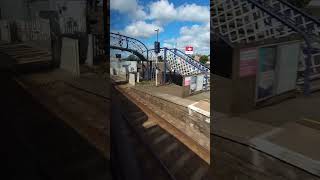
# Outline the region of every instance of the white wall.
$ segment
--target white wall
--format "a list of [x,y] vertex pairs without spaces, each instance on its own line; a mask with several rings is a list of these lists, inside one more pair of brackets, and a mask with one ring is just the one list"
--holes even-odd
[[[63,11],[61,15],[60,13],[60,20],[61,24],[63,24],[71,17],[75,20],[76,20],[82,32],[86,31],[86,1],[81,0],[77,1],[60,0],[56,0],[56,10],[62,9],[60,8],[64,6],[67,7],[66,11]],[[63,28],[65,27],[60,27]]]
[[130,72],[137,72],[137,62],[135,61],[121,61],[113,60],[111,59],[110,67],[113,72],[112,68],[113,69],[117,72],[118,75],[126,75],[126,67],[124,66],[128,66],[129,73]]

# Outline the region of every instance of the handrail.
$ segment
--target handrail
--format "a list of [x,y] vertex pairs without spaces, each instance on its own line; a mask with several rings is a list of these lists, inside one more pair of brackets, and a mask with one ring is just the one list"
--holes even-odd
[[288,6],[292,9],[302,14],[310,20],[314,21],[316,24],[320,26],[320,21],[314,17],[308,14],[295,6],[288,2],[284,0],[277,0],[280,2]]
[[[163,47],[164,48],[160,48],[160,50],[163,49],[163,50],[165,49],[178,56],[183,59],[188,63],[194,67],[198,69],[204,69],[206,70],[205,74],[209,73],[211,73],[206,71],[210,71],[210,69],[202,64],[203,63],[198,62],[195,60],[190,56],[177,49],[173,48],[169,48]],[[176,50],[178,51],[189,58],[189,59],[187,59],[180,54],[174,52],[172,51]],[[154,49],[150,49],[149,52],[156,50]],[[200,66],[198,64],[199,64],[203,67],[199,67],[201,68],[197,67]],[[197,64],[196,65],[194,62],[199,63]],[[190,58],[192,60],[189,60]]]
[[[113,39],[115,39],[120,38],[120,42],[125,41],[126,45],[126,48],[122,47],[122,44],[110,45],[111,49],[112,48],[123,50],[126,50],[132,52],[139,55],[140,58],[143,57],[142,61],[143,60],[148,60],[148,51],[149,51],[147,47],[144,43],[137,39],[124,35],[117,33],[110,32],[110,33],[109,37]],[[110,40],[110,42],[114,42],[111,39]],[[133,48],[128,46],[133,46]],[[147,53],[146,54],[146,55],[143,54]]]
[[110,32],[110,34],[111,34],[124,37],[130,39],[132,39],[139,42],[148,50],[147,46],[142,42],[139,40],[128,36],[117,33]]
[[197,61],[190,56],[181,51],[182,50],[176,49],[169,49],[171,52],[171,50],[175,50],[181,53],[189,58],[195,62],[201,65],[202,66],[204,66],[202,67],[206,69],[209,70],[211,69],[205,66],[205,65],[200,62]]

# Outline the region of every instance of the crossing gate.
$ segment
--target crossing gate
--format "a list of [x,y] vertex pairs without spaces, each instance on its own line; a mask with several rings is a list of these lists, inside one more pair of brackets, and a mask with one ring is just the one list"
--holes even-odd
[[320,63],[318,59],[319,55],[320,29],[320,22],[316,19],[307,14],[294,6],[283,0],[212,0],[212,5],[211,10],[213,13],[211,20],[212,26],[215,34],[214,38],[221,39],[231,46],[238,45],[238,46],[251,44],[263,41],[269,39],[277,39],[293,37],[302,39],[301,50],[304,56],[300,61],[300,66],[298,74],[297,84],[303,84],[305,93],[308,94],[310,90],[310,85],[311,81],[320,78]]

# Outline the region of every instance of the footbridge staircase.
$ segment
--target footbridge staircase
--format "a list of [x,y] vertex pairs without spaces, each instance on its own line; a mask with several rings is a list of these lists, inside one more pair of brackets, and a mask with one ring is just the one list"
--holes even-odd
[[[119,34],[120,33],[110,33],[110,48],[130,52],[138,57],[142,61],[148,62],[154,66],[149,65],[149,71],[152,71],[152,68],[156,65],[155,62],[157,62],[157,57],[161,56],[164,63],[164,70],[167,71],[175,72],[183,76],[195,75],[202,74],[204,75],[204,79],[203,86],[204,90],[210,90],[210,69],[201,63],[193,59],[192,57],[177,49],[161,48],[160,53],[156,53],[154,49],[148,49],[146,45],[140,41],[134,38]],[[164,73],[164,82],[166,78],[166,73]]]
[[301,87],[306,95],[307,95],[313,90],[317,89],[313,82],[320,78],[320,62],[317,57],[320,55],[320,23],[318,20],[284,0],[212,0],[211,13],[211,28],[213,28],[214,36],[214,41],[223,41],[232,47],[238,46],[246,46],[259,43],[273,39],[296,38],[301,40],[301,51],[303,55],[299,63],[297,83],[297,87]]

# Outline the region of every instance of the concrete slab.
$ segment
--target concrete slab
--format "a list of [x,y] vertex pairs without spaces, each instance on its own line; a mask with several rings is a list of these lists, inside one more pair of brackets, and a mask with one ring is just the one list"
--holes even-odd
[[65,81],[74,86],[88,91],[104,97],[106,98],[110,98],[111,91],[110,84],[110,80],[109,78],[105,79],[98,75],[94,73],[89,73],[85,74],[82,74],[79,78],[73,79],[69,79]]
[[320,92],[314,92],[308,97],[303,96],[299,96],[296,98],[287,100],[281,103],[277,104],[250,112],[249,113],[241,114],[240,117],[254,121],[268,124],[277,127],[281,126],[289,122],[296,122],[304,118],[312,119],[316,121],[320,122],[320,114],[319,107],[316,105],[320,104]]
[[192,104],[196,102],[186,99],[171,95],[167,94],[157,93],[150,93],[155,96],[174,103],[182,106],[187,107]]
[[143,127],[148,129],[149,128],[153,127],[153,126],[157,125],[157,122],[152,120],[147,119],[149,120],[143,123]]
[[78,40],[73,39],[69,38],[63,38],[62,43],[61,61],[60,68],[64,70],[68,71],[74,75],[76,77],[80,76],[79,61],[79,55],[78,44]]
[[288,123],[281,128],[277,128],[271,131],[254,138],[249,142],[257,148],[282,160],[293,165],[301,168],[313,174],[320,176],[320,146],[319,142],[320,136],[320,131],[295,123]]
[[274,129],[274,127],[264,124],[252,121],[242,118],[237,117],[233,117],[229,118],[228,117],[224,118],[218,119],[212,122],[211,123],[211,132],[213,132],[222,136],[225,137],[233,139],[242,143],[246,143],[248,144],[251,139],[259,136]]
[[[208,97],[206,95],[204,99],[202,96],[197,96],[201,98],[182,98],[182,91],[181,94],[179,90],[181,90],[179,86],[172,84],[163,86],[159,86],[157,87],[151,84],[145,84],[142,82],[141,84],[134,86],[136,87],[131,87],[137,90],[142,91],[151,95],[161,98],[170,102],[175,103],[182,106],[187,107],[192,104],[196,103],[198,101],[207,101]],[[209,108],[208,113],[210,110]],[[208,93],[210,92],[205,92]]]
[[200,102],[196,102],[188,106],[189,109],[195,111],[208,117],[210,117],[210,103],[205,101],[198,101]]
[[242,118],[236,117],[232,117],[230,118],[227,117],[219,119],[212,122],[211,128],[211,132],[220,136],[233,140],[233,141],[242,143],[259,150],[259,151],[281,160],[287,163],[300,168],[314,175],[320,176],[320,146],[319,142],[320,136],[320,131],[303,125],[298,123],[287,123],[280,127],[273,127],[273,126]]
[[135,85],[135,74],[130,73],[129,76],[129,84],[134,85]]

